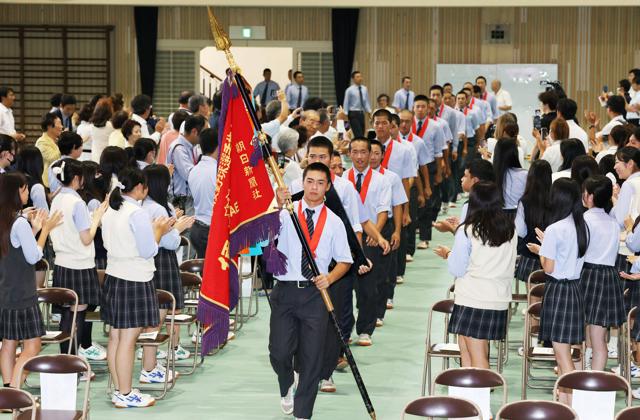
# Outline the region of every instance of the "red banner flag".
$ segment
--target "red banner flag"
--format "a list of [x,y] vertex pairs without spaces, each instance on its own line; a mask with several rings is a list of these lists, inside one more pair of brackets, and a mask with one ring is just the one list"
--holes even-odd
[[229,329],[229,313],[236,306],[239,294],[238,255],[242,249],[262,241],[273,239],[279,230],[279,213],[272,205],[274,194],[271,184],[251,120],[242,98],[232,78],[227,78],[222,87],[222,107],[219,123],[219,158],[212,218],[205,258],[204,269],[198,308],[198,318],[205,326],[202,341],[202,355],[226,341]]

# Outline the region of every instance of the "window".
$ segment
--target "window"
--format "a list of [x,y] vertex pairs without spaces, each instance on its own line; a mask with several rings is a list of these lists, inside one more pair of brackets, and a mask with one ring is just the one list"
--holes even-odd
[[309,91],[309,97],[320,97],[330,104],[336,104],[336,100],[334,80],[333,57],[331,52],[300,52],[298,57],[299,69],[304,73],[305,79],[305,84]]
[[196,69],[198,65],[195,51],[186,50],[182,51],[178,50],[158,50],[156,58],[156,72],[153,103],[154,109],[154,113],[159,116],[168,117],[178,106],[177,102],[180,92],[184,90],[197,90],[196,75]]

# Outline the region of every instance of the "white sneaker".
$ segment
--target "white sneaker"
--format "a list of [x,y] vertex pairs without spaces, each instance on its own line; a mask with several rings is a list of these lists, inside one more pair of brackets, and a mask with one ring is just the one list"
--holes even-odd
[[632,397],[635,399],[640,399],[640,388],[637,389],[632,391]]
[[[167,352],[163,350],[158,349],[156,354],[156,358],[159,359],[166,359],[167,357]],[[143,349],[141,348],[139,348],[136,353],[136,356],[138,360],[141,360],[143,356]]]
[[524,346],[523,348],[522,346],[518,348],[517,352],[520,357],[524,357]]
[[406,260],[404,260],[408,263],[413,262],[414,260],[413,256],[409,254],[406,254]]
[[202,334],[200,332],[196,331],[192,334],[191,342],[194,344],[198,341],[201,342],[202,338]]
[[126,396],[118,392],[113,394],[113,399],[115,399],[114,405],[118,408],[133,408],[146,407],[153,406],[156,401],[151,395],[142,393],[136,389],[132,389],[130,393]]
[[391,310],[394,309],[394,304],[393,299],[387,299],[386,308],[387,310]]
[[360,334],[358,338],[358,340],[357,344],[360,346],[371,346],[372,344],[372,340],[369,334]]
[[403,284],[404,282],[404,277],[402,276],[397,276],[396,280],[396,284]]
[[178,345],[176,349],[174,349],[174,356],[175,360],[184,360],[189,358],[191,354],[188,350],[184,349],[181,345]]
[[294,397],[295,393],[294,386],[293,384],[289,389],[287,394],[283,397],[281,397],[281,406],[282,412],[286,415],[290,415],[293,413],[294,407]]
[[429,242],[427,241],[421,241],[417,244],[416,248],[418,249],[425,250],[429,248]]
[[112,394],[111,400],[112,404],[116,404],[116,403],[118,400],[118,394],[120,394],[118,390],[114,390],[114,392]]
[[322,392],[328,393],[332,393],[336,392],[336,387],[331,377],[327,380],[323,380],[321,381],[320,390]]
[[376,327],[382,327],[384,325],[384,321],[383,320],[378,318],[376,321]]
[[172,371],[167,371],[163,366],[157,365],[152,371],[148,372],[142,369],[140,373],[139,382],[148,384],[155,383],[173,382],[174,376]]
[[88,360],[95,361],[101,361],[106,359],[107,355],[106,351],[102,346],[98,347],[98,346],[93,345],[86,349],[79,347],[78,351],[78,355]]

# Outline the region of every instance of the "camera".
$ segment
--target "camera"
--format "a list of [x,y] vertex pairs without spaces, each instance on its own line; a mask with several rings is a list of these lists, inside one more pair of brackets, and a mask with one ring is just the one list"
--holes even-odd
[[546,91],[551,91],[549,90],[555,91],[558,96],[559,99],[567,98],[567,96],[562,86],[560,81],[541,80],[540,83],[541,86],[544,86]]

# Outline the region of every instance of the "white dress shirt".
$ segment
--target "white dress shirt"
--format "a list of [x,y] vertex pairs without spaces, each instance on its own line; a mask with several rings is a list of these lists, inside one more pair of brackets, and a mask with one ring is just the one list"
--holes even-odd
[[158,144],[160,140],[161,133],[155,131],[152,135],[149,131],[149,127],[146,120],[140,116],[134,113],[131,114],[131,119],[137,122],[141,125],[141,138],[150,138],[154,140]]
[[4,104],[0,103],[0,134],[5,134],[13,137],[16,133],[15,126],[15,122],[13,114],[12,109],[5,106]]
[[497,106],[498,115],[502,115],[511,111],[505,111],[500,109],[500,107],[508,106],[512,108],[512,100],[511,96],[509,92],[501,88],[495,95]]
[[550,165],[553,172],[557,172],[560,168],[562,166],[563,160],[560,149],[561,140],[556,140],[558,141],[554,141],[552,145],[546,149],[541,158],[542,159],[547,161]]
[[596,134],[597,137],[604,136],[608,136],[613,128],[616,126],[625,124],[626,121],[622,115],[618,115],[609,121],[602,129],[602,130],[597,133]]
[[587,132],[581,127],[577,124],[575,120],[571,119],[566,120],[569,127],[569,138],[575,138],[580,140],[583,144],[585,148],[585,151],[589,152],[589,141]]
[[[384,180],[382,175],[376,171],[372,171],[372,175],[364,202],[364,210],[369,219],[375,224],[379,213],[391,211],[391,191],[388,185]],[[349,181],[349,173],[353,173],[353,185],[357,184],[357,175],[360,173],[353,167],[343,173],[343,178]],[[372,168],[368,167],[362,172],[362,191],[364,191],[365,180],[368,172]],[[356,192],[361,202],[360,194]],[[361,221],[363,216],[361,214]]]

